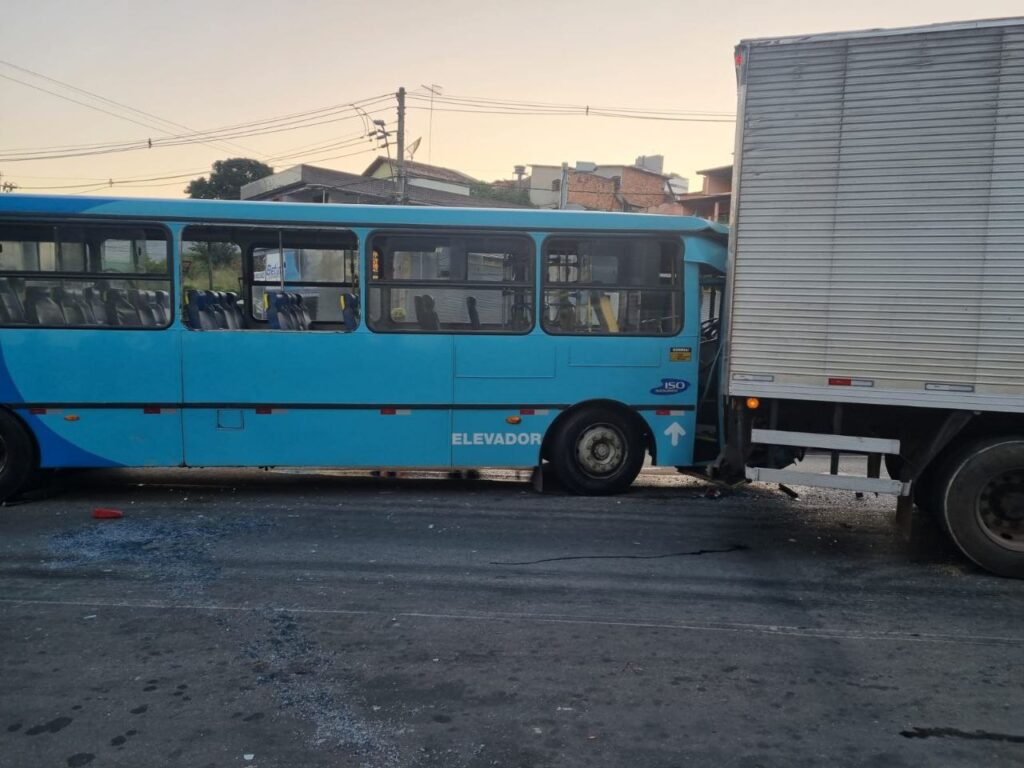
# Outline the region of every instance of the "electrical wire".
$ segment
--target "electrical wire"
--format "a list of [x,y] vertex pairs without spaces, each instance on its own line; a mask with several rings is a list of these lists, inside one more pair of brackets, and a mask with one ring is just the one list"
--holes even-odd
[[[0,59],[0,64],[10,68],[58,85],[72,91],[149,118],[172,127],[193,133],[197,130],[181,123],[165,119],[152,113],[144,111],[66,82],[5,60]],[[228,142],[223,142],[220,147],[213,143],[208,144],[213,148],[232,147],[253,154],[261,154],[250,148]],[[174,132],[158,126],[151,126],[157,130],[175,136]]]
[[[161,139],[149,139],[115,143],[79,146],[53,150],[42,149],[32,150],[22,150],[17,154],[12,150],[6,152],[0,151],[0,161],[11,162],[51,159],[62,159],[124,152],[128,151],[195,144],[206,144],[211,141],[265,135],[307,128],[354,119],[365,119],[364,115],[373,115],[391,111],[390,107],[368,110],[363,106],[373,106],[391,97],[378,97],[373,99],[309,111],[298,116],[285,116],[258,121]],[[85,106],[90,106],[76,100],[54,94]],[[1,73],[0,78],[12,79]],[[102,108],[90,107],[105,112]]]

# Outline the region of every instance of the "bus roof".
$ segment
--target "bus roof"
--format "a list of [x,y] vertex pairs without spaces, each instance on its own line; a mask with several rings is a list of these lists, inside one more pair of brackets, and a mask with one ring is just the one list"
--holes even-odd
[[249,222],[253,224],[326,224],[351,227],[404,226],[499,228],[549,231],[558,230],[577,231],[588,230],[665,232],[705,235],[714,239],[724,238],[728,233],[728,227],[696,217],[587,211],[324,204],[259,201],[240,201],[5,194],[0,196],[0,215],[58,216],[214,222]]

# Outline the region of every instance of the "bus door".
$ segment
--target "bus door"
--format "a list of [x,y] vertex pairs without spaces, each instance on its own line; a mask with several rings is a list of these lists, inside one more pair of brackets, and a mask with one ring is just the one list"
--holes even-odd
[[[405,318],[390,310],[378,324],[380,332],[371,332],[358,305],[359,237],[345,229],[280,229],[237,226],[188,227],[183,235],[183,263],[193,264],[187,295],[190,330],[183,336],[186,462],[191,465],[262,465],[382,467],[387,466],[450,466],[451,337],[401,332]],[[230,282],[244,273],[241,290]],[[230,269],[218,269],[217,263],[235,265]]]
[[108,224],[60,221],[48,222],[0,221],[0,357],[0,399],[26,421],[39,442],[41,467],[174,466],[182,462],[180,399],[181,385],[179,333],[173,326],[171,236],[165,227],[153,224]]

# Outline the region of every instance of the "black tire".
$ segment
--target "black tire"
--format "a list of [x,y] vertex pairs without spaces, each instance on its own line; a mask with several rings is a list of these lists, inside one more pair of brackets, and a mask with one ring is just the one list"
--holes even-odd
[[34,444],[28,431],[17,418],[6,412],[0,411],[0,502],[5,502],[17,496],[27,485],[35,470],[35,457]]
[[998,575],[1011,578],[1024,578],[1024,436],[1005,436],[978,441],[957,454],[942,488],[941,503],[945,528],[961,551],[979,566]]
[[608,495],[622,492],[630,486],[642,467],[645,455],[642,438],[629,417],[616,409],[603,406],[592,406],[571,414],[560,427],[554,439],[550,457],[559,481],[568,492],[578,495]]

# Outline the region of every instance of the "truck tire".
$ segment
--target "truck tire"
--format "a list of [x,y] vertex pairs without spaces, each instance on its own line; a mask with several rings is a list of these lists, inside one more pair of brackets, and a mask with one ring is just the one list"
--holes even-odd
[[1011,578],[1024,578],[1024,436],[1005,436],[976,442],[961,451],[953,461],[941,495],[942,516],[945,528],[962,552],[979,566],[998,575]]
[[551,459],[559,481],[568,492],[578,495],[606,495],[619,493],[627,489],[639,473],[643,464],[645,451],[641,436],[627,417],[616,409],[603,406],[596,406],[583,409],[570,415],[560,427],[555,437]]
[[28,431],[18,419],[9,413],[0,410],[0,503],[5,502],[15,497],[24,489],[35,471],[35,457],[34,444]]

